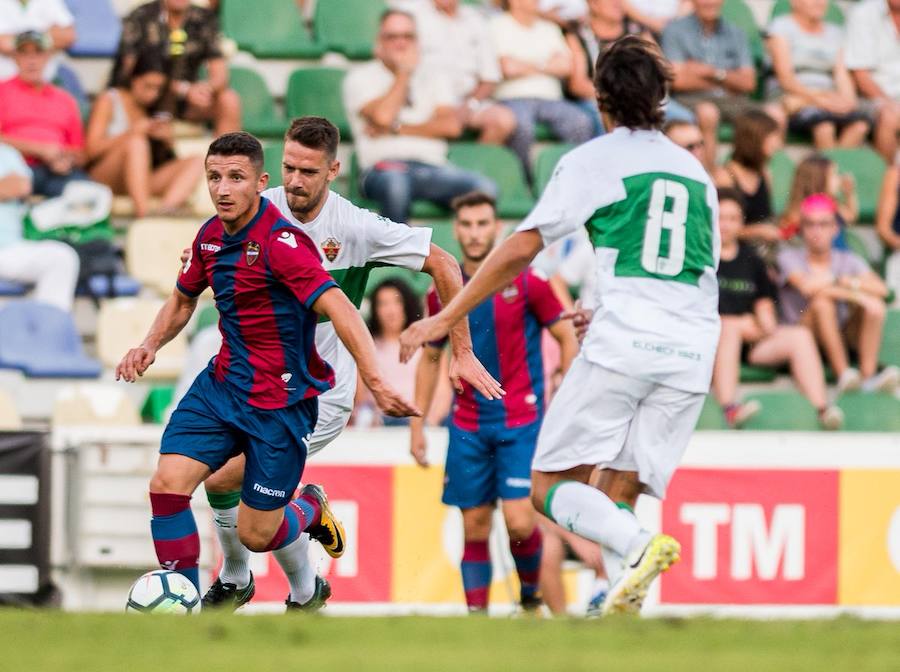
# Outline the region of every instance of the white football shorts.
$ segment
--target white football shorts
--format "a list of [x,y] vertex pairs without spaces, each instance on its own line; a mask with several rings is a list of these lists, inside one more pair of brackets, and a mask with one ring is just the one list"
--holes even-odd
[[351,414],[351,410],[334,404],[320,401],[318,411],[318,417],[316,426],[310,439],[310,443],[307,455],[307,459],[320,451],[340,435],[349,421]]
[[702,409],[706,394],[688,392],[614,372],[579,356],[574,361],[550,405],[540,432],[532,465],[533,470],[545,472],[563,471],[581,465],[591,465],[623,471],[636,471],[647,493],[663,499],[667,486],[685,451]]

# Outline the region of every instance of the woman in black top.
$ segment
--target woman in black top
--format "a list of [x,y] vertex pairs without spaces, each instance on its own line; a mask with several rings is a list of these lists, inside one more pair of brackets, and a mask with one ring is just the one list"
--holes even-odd
[[776,290],[764,262],[753,249],[739,241],[743,226],[742,196],[735,189],[723,188],[719,190],[719,228],[721,236],[721,258],[718,274],[720,292],[719,305],[722,327],[714,369],[712,387],[716,398],[722,407],[729,426],[738,427],[762,409],[758,401],[737,402],[737,391],[743,352],[749,364],[760,366],[780,366],[787,363],[797,386],[817,410],[820,422],[825,429],[837,429],[843,424],[843,415],[839,408],[828,405],[822,362],[811,331],[801,326],[779,325],[776,312]]

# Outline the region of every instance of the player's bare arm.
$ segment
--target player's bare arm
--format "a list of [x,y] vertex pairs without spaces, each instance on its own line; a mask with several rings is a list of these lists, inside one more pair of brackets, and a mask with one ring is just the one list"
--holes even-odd
[[155,360],[156,352],[179,334],[189,321],[197,305],[197,299],[186,295],[176,288],[160,310],[141,345],[128,351],[116,368],[116,380],[123,379],[127,382],[133,382],[146,371]]
[[507,285],[528,266],[543,247],[543,241],[539,232],[532,230],[515,233],[508,237],[487,257],[482,265],[465,287],[437,315],[415,322],[401,334],[401,360],[407,362],[422,344],[444,337],[452,327],[483,301]]
[[374,341],[359,313],[343,292],[336,287],[332,287],[321,294],[312,307],[316,313],[327,316],[333,324],[336,333],[356,361],[360,377],[371,392],[377,406],[384,414],[395,417],[417,416],[421,415],[417,408],[393,389],[383,378],[377,366]]
[[563,375],[568,371],[579,350],[578,340],[576,336],[575,328],[569,320],[560,319],[549,327],[548,330],[553,338],[556,340],[560,347],[560,368]]
[[414,400],[415,405],[422,411],[422,416],[410,419],[410,452],[417,464],[423,467],[429,466],[426,454],[427,450],[427,445],[424,432],[425,418],[431,407],[440,373],[442,349],[429,345],[425,345],[418,362],[415,375]]
[[[488,399],[500,399],[504,393],[500,384],[487,371],[474,354],[468,320],[460,319],[450,331],[451,354],[450,373],[452,384],[459,393],[463,390],[461,380],[465,380]],[[459,265],[452,255],[432,243],[429,255],[423,264],[422,271],[432,276],[438,296],[443,306],[450,303],[463,287],[462,276]]]

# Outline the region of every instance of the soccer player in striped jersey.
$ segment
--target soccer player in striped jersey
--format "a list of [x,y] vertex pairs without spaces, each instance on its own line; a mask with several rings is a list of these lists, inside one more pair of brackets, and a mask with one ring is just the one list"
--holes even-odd
[[[686,448],[708,392],[719,333],[717,268],[719,259],[716,189],[699,161],[660,132],[671,71],[654,45],[632,35],[619,39],[600,55],[594,74],[599,106],[609,133],[572,150],[562,158],[535,208],[515,232],[494,251],[459,295],[436,316],[414,324],[401,336],[401,354],[405,359],[422,344],[440,337],[448,328],[519,274],[542,248],[585,226],[595,251],[597,280],[592,301],[593,312],[581,351],[551,403],[540,434],[533,465],[533,504],[562,526],[602,545],[611,585],[603,613],[638,612],[653,580],[679,558],[680,547],[676,539],[644,529],[632,512],[639,493],[661,497]],[[605,470],[596,489],[588,484],[596,466]]]
[[238,527],[241,542],[255,552],[289,547],[306,530],[336,527],[322,489],[307,485],[295,500],[294,494],[304,467],[309,441],[317,420],[317,397],[334,385],[334,370],[317,354],[314,342],[317,316],[329,316],[337,333],[359,364],[360,376],[387,415],[408,416],[418,412],[383,379],[375,362],[374,343],[359,314],[320,263],[314,242],[282,217],[277,208],[260,195],[267,182],[260,142],[249,134],[240,132],[223,135],[211,144],[206,159],[207,183],[217,214],[200,228],[170,299],[163,305],[142,344],[126,353],[116,370],[116,377],[132,382],[152,365],[157,351],[184,329],[197,304],[197,296],[211,286],[219,313],[223,346],[177,406],[163,434],[158,465],[150,483],[151,531],[160,566],[183,574],[198,587],[199,535],[190,507],[191,494],[202,481],[238,452],[246,455]]
[[[370,271],[378,266],[394,266],[430,274],[442,299],[448,302],[463,286],[457,260],[431,242],[431,228],[399,224],[357,206],[329,188],[341,168],[336,156],[339,140],[338,128],[322,117],[302,117],[293,121],[285,136],[282,171],[283,186],[265,190],[261,195],[271,201],[284,218],[312,239],[321,263],[357,308],[362,301]],[[238,455],[208,479],[205,484],[224,558],[222,570],[204,598],[204,608],[219,607],[234,609],[251,599],[255,588],[249,566],[249,552],[237,539],[238,503],[244,478],[244,457]],[[308,455],[315,455],[342,432],[350,417],[357,380],[356,364],[352,355],[341,342],[332,323],[323,317],[316,328],[315,341],[319,355],[335,369],[335,386],[320,396],[318,422],[310,439]],[[308,535],[302,534],[293,544],[273,552],[290,582],[290,593],[286,601],[288,609],[318,610],[330,596],[330,587],[324,578],[317,576],[308,559]],[[451,335],[454,356],[450,372],[457,388],[464,379],[492,399],[501,397],[501,388],[474,356],[467,323],[462,323]],[[321,535],[316,537],[332,557],[339,557],[344,551],[343,530],[338,523],[334,536]]]
[[[468,316],[476,355],[507,392],[503,399],[489,399],[467,384],[455,397],[452,409],[444,484],[443,503],[461,508],[464,528],[464,548],[461,569],[466,602],[470,612],[486,611],[492,571],[488,543],[494,506],[499,498],[520,583],[520,603],[525,610],[535,610],[540,604],[538,585],[542,543],[534,509],[530,503],[531,463],[544,411],[544,365],[541,349],[542,331],[545,327],[560,345],[562,370],[566,371],[579,349],[571,322],[560,319],[564,309],[546,280],[530,269],[524,270],[504,288],[478,305]],[[454,233],[463,253],[462,269],[464,280],[472,276],[493,248],[503,226],[497,219],[493,197],[474,191],[454,200]],[[426,413],[431,404],[440,369],[440,359],[445,339],[427,345],[417,367],[415,400]],[[427,466],[423,418],[411,420],[411,453],[420,465]],[[428,314],[440,312],[440,299],[434,289],[428,295]]]

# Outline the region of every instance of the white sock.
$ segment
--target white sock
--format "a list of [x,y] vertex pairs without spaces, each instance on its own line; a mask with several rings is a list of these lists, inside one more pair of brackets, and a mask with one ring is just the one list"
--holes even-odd
[[312,598],[315,591],[315,580],[316,572],[308,558],[309,540],[309,535],[303,532],[295,541],[282,548],[273,551],[274,556],[285,573],[290,585],[290,598],[292,602],[304,604]]
[[598,543],[622,557],[628,557],[631,552],[646,545],[652,535],[648,532],[642,529],[635,516],[621,509],[603,492],[585,484],[573,481],[565,481],[556,485],[548,495],[550,500],[548,509],[553,520],[565,528]]
[[213,508],[216,534],[223,552],[224,559],[222,568],[219,575],[220,580],[224,583],[233,583],[239,588],[246,587],[250,580],[250,570],[249,566],[250,552],[239,540],[237,528],[238,505],[227,509]]
[[605,546],[600,545],[605,570],[609,584],[612,585],[616,583],[624,571],[624,558],[620,555]]

